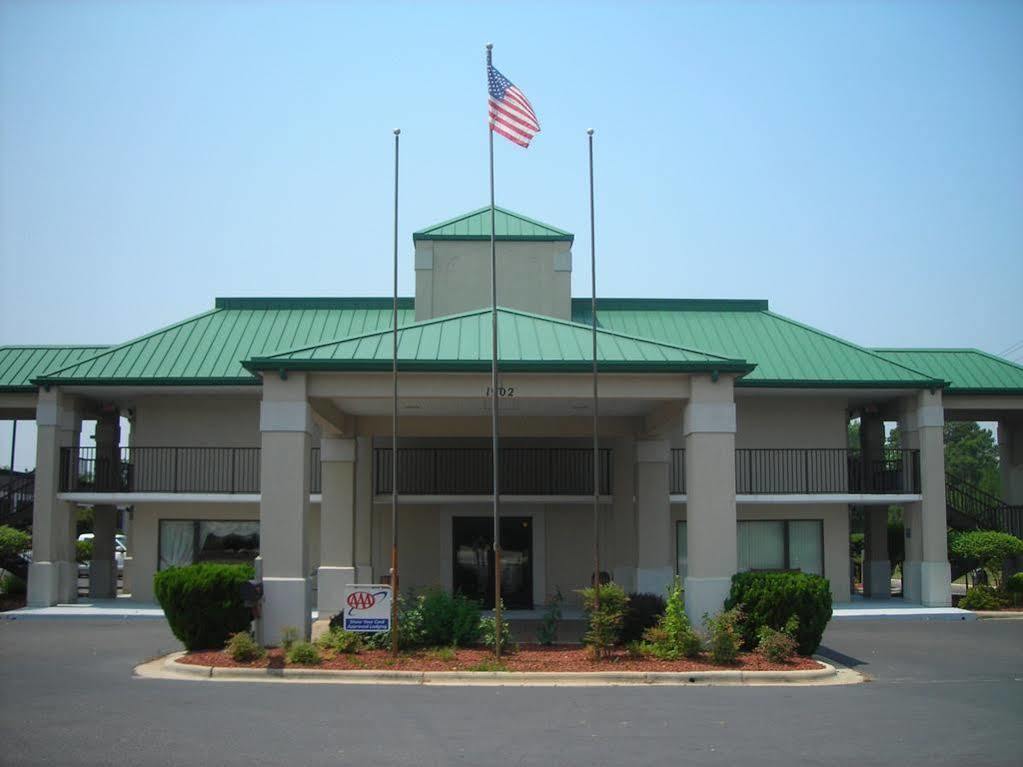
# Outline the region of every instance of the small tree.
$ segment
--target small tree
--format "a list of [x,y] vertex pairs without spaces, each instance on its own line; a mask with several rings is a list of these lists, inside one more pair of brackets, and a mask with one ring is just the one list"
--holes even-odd
[[609,657],[612,653],[614,646],[620,642],[622,626],[629,599],[622,587],[612,582],[580,590],[583,600],[584,608],[588,615],[588,626],[584,640],[596,657]]
[[1023,555],[1023,540],[1007,533],[995,531],[969,531],[951,534],[949,538],[949,552],[954,558],[969,564],[982,566],[991,573],[997,588],[1001,588],[1003,564],[1008,558]]

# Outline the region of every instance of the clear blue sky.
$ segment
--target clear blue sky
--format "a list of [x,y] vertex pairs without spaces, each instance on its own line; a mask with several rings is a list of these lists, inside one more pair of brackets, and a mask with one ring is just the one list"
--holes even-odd
[[589,284],[585,128],[597,129],[598,291],[604,296],[767,297],[776,311],[866,345],[975,346],[996,353],[1023,339],[1023,2],[492,3],[438,4],[270,2],[8,2],[0,3],[0,343],[117,342],[209,308],[215,295],[387,295],[390,287],[392,127],[402,127],[401,291],[412,293],[412,230],[487,203],[484,43],[495,42],[495,64],[530,96],[544,131],[527,151],[501,141],[497,148],[498,203],[577,233],[575,295],[586,295]]

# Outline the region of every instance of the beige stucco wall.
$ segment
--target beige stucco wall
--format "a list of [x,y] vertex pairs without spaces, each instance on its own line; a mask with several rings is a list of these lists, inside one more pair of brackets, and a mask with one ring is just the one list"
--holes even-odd
[[[416,243],[416,320],[422,320],[491,306],[491,258],[489,241],[425,241]],[[571,312],[571,256],[559,255],[570,252],[571,242],[502,242],[497,242],[498,289],[498,305],[569,320]]]
[[[848,602],[850,598],[849,513],[847,506],[836,504],[821,504],[765,505],[737,504],[737,520],[797,520],[818,519],[823,521],[824,555],[824,575],[829,581],[834,602]],[[677,562],[677,536],[675,530],[675,522],[686,520],[686,505],[673,503],[671,530],[673,561]]]
[[254,388],[253,395],[208,396],[167,395],[140,398],[135,405],[132,426],[132,444],[141,447],[260,447],[260,401],[258,388]]
[[132,597],[137,600],[150,601],[154,599],[153,588],[153,578],[157,570],[159,558],[159,520],[199,519],[212,520],[259,520],[259,507],[257,503],[143,503],[135,505],[129,531],[128,548],[129,559],[126,563],[126,580],[130,581]]

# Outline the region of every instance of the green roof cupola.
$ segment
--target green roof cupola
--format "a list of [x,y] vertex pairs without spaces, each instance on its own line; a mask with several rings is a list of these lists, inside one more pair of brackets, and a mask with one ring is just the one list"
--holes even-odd
[[[489,205],[414,232],[416,287],[416,320],[421,321],[486,308],[491,304],[490,259],[491,215]],[[494,229],[497,246],[497,281],[498,303],[511,309],[567,320],[571,318],[571,282],[573,234],[563,230],[502,208],[495,208]]]

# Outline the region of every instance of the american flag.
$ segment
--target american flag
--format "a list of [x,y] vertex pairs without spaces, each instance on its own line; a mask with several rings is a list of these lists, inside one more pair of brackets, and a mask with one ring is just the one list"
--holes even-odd
[[488,103],[491,130],[522,147],[528,147],[530,142],[540,130],[539,122],[528,100],[523,93],[488,62],[488,84],[489,96]]

